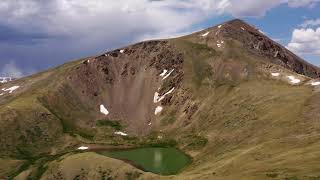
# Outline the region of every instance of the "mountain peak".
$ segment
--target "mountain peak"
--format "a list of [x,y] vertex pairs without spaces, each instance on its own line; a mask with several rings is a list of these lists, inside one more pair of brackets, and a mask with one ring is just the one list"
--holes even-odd
[[[274,64],[280,65],[290,70],[300,74],[308,76],[312,78],[316,78],[320,77],[320,69],[317,67],[307,62],[290,51],[280,44],[274,41],[270,38],[262,31],[254,26],[240,19],[234,19],[218,25],[200,32],[200,36],[204,37],[200,41],[193,39],[198,43],[206,43],[207,46],[214,48],[223,49],[225,45],[224,42],[229,41],[236,41],[241,43],[243,48],[253,54],[257,55],[259,59],[266,59],[270,62]],[[199,37],[199,33],[195,33],[195,37]]]

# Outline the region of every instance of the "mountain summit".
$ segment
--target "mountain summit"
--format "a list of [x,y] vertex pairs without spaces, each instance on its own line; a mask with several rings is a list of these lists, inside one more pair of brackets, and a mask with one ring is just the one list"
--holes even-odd
[[219,39],[233,40],[241,43],[245,49],[258,56],[262,59],[264,59],[274,64],[280,65],[297,73],[305,75],[314,78],[320,77],[320,72],[319,68],[305,61],[291,52],[281,45],[266,36],[262,31],[255,27],[250,25],[243,21],[239,19],[235,19],[214,27],[207,29],[208,33],[210,31],[214,33],[209,33],[207,38],[211,43],[207,44],[215,47],[215,44],[210,44],[215,41],[219,41]]
[[[284,179],[315,178],[320,176],[318,167],[320,156],[319,152],[320,114],[320,69],[308,63],[269,38],[258,29],[240,20],[236,19],[189,35],[173,39],[145,41],[65,64],[47,71],[0,85],[0,136],[0,177],[11,179],[15,177],[22,179],[121,179],[129,178],[154,179],[258,179],[277,178]],[[95,153],[102,149],[111,150],[155,146],[177,148],[191,156],[193,161],[178,174],[170,176],[162,176],[145,171],[138,166]],[[164,157],[158,154],[154,157],[159,161]]]

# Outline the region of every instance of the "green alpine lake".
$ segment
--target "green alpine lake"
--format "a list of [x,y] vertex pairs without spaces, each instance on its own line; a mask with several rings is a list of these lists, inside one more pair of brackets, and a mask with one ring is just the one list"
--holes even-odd
[[151,172],[156,174],[165,175],[171,175],[176,174],[182,170],[186,166],[191,162],[191,158],[185,154],[181,151],[174,148],[169,148],[152,147],[148,148],[141,148],[124,150],[110,151],[101,151],[97,153],[117,159],[123,160],[128,162],[137,167],[145,171]]

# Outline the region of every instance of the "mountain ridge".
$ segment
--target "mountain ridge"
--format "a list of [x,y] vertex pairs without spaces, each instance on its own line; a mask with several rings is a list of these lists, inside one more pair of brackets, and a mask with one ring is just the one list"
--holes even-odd
[[[10,169],[0,169],[0,177],[17,177],[47,179],[84,177],[84,179],[101,179],[100,171],[110,172],[110,176],[114,178],[138,171],[143,179],[211,179],[267,179],[271,176],[286,178],[316,177],[320,176],[317,166],[319,154],[318,147],[320,127],[318,119],[320,118],[320,82],[316,79],[318,70],[303,62],[265,37],[250,25],[236,19],[193,34],[173,39],[145,41],[90,57],[80,59],[40,73],[0,85],[0,89],[10,89],[0,96],[0,136],[0,167],[10,163]],[[133,148],[150,146],[177,147],[192,157],[193,162],[180,173],[169,177],[147,173],[125,163],[100,156],[93,152],[79,153],[79,147],[88,151],[93,151],[97,148]],[[121,171],[109,166],[114,162],[125,165],[126,169]],[[279,47],[279,57],[291,59],[292,63],[283,63],[274,53]],[[270,51],[263,49],[268,43],[272,43]]]

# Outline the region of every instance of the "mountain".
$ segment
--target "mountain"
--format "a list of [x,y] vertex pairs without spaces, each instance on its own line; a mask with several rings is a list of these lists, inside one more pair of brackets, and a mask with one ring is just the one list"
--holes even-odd
[[[147,41],[131,45],[98,55],[85,58],[65,64],[47,71],[0,85],[1,92],[0,101],[0,177],[11,179],[24,179],[28,178],[35,179],[136,179],[267,179],[271,178],[288,179],[315,179],[320,177],[319,165],[320,117],[320,69],[308,63],[266,36],[257,29],[241,20],[236,19],[186,36],[172,39]],[[192,157],[192,162],[177,175],[163,176],[143,171],[125,162],[103,156],[92,151],[103,148],[115,149],[154,146],[175,146]],[[80,153],[76,149],[91,151]]]

